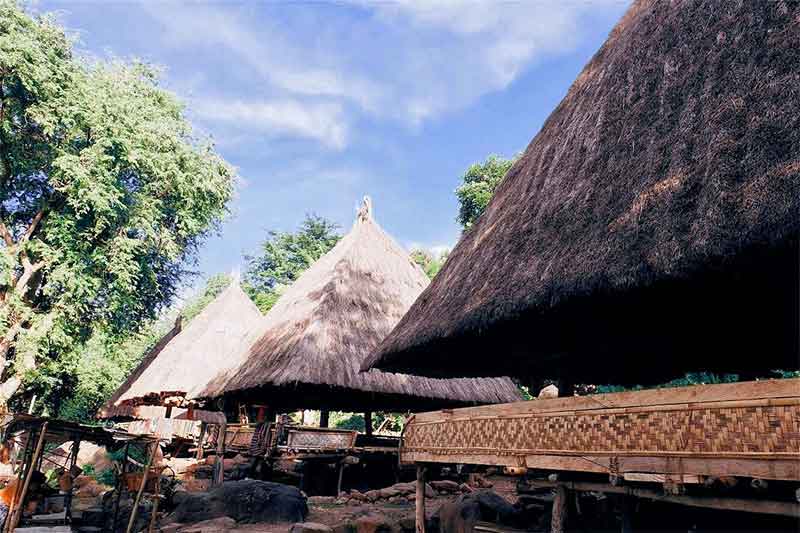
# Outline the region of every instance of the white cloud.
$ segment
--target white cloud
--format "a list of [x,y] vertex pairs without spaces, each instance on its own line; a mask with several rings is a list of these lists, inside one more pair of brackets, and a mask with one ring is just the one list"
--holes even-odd
[[286,135],[312,139],[332,148],[341,149],[347,145],[348,131],[341,105],[333,103],[303,103],[293,100],[267,101],[250,101],[198,100],[190,108],[202,120],[225,124],[235,130],[259,131],[271,135]]
[[[265,126],[274,127],[277,134],[317,139],[327,146],[341,148],[347,141],[349,128],[362,114],[374,119],[389,119],[414,126],[470,105],[486,94],[505,89],[538,60],[571,50],[581,39],[581,17],[611,7],[621,12],[621,0],[528,0],[504,2],[493,0],[400,0],[377,2],[370,0],[344,0],[342,5],[295,4],[290,7],[269,3],[230,4],[142,2],[143,7],[160,24],[163,44],[181,49],[204,47],[225,63],[241,65],[243,79],[249,80],[269,99],[291,100],[310,110],[291,109],[287,116],[270,107],[258,109]],[[235,100],[227,107],[243,111],[243,104]],[[362,12],[361,16],[351,17],[353,7]],[[331,102],[339,102],[339,109],[332,112]]]

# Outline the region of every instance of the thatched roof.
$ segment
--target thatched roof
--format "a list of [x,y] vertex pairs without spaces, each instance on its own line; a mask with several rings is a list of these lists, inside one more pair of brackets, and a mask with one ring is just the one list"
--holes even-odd
[[249,349],[238,356],[241,366],[232,376],[221,376],[216,386],[206,392],[211,396],[225,393],[227,397],[245,395],[277,408],[377,409],[382,408],[412,409],[449,405],[505,402],[519,399],[518,389],[508,378],[437,380],[373,371],[359,374],[359,367],[381,339],[389,332],[427,285],[429,280],[409,256],[372,218],[368,198],[351,229],[329,253],[318,260],[291,285],[267,314]]
[[195,398],[213,378],[230,369],[230,360],[226,357],[229,352],[242,350],[248,339],[247,334],[255,328],[263,317],[259,310],[242,290],[237,282],[233,281],[184,328],[180,329],[180,322],[156,344],[100,411],[100,416],[114,416],[113,406],[166,392],[182,393],[189,399]]
[[592,382],[660,382],[693,369],[768,374],[772,368],[798,368],[798,233],[800,229],[800,6],[797,2],[643,1],[635,2],[585,68],[506,177],[480,220],[460,241],[440,273],[365,366],[434,376],[507,375],[538,377],[565,377]]

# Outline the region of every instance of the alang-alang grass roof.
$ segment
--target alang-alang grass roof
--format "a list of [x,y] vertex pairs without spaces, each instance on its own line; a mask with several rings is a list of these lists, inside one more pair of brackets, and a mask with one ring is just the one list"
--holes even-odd
[[231,360],[226,356],[229,352],[243,350],[248,339],[247,334],[256,328],[263,316],[235,280],[225,289],[182,329],[176,327],[161,339],[102,408],[99,414],[103,417],[115,416],[114,407],[127,402],[136,401],[148,395],[172,392],[184,393],[187,399],[194,399],[207,387],[209,382],[221,373],[230,370]]
[[453,250],[442,270],[364,367],[439,376],[502,375],[567,378],[592,383],[661,383],[693,369],[769,376],[772,369],[799,367],[798,332],[798,234],[800,230],[800,5],[796,2],[642,1],[633,4],[502,182],[482,217]]
[[410,410],[440,406],[506,402],[520,399],[518,388],[507,378],[437,380],[375,371],[359,373],[360,365],[403,315],[428,283],[428,278],[409,256],[372,218],[369,200],[365,200],[353,228],[332,250],[317,261],[292,284],[269,311],[259,329],[253,334],[250,348],[235,356],[241,363],[237,371],[223,375],[205,392],[209,396],[226,395],[233,398],[243,398],[279,409],[315,408],[353,410],[389,409]]

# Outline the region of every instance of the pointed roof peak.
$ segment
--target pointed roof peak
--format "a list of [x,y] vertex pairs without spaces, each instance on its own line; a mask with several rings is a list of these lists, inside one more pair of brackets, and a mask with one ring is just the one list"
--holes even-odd
[[372,214],[373,210],[371,196],[365,195],[362,200],[361,206],[358,210],[357,215],[356,222],[361,222],[372,221]]

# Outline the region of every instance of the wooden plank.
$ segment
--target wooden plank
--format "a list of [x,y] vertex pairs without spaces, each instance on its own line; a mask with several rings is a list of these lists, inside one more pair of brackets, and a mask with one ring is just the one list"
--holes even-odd
[[756,459],[699,458],[681,458],[642,456],[616,457],[610,456],[590,456],[529,455],[522,458],[510,455],[477,454],[473,455],[439,454],[424,452],[402,452],[401,457],[403,463],[421,462],[451,464],[470,464],[490,466],[524,466],[531,469],[586,472],[590,473],[631,472],[712,476],[730,476],[751,477],[776,480],[791,480],[800,481],[800,462],[792,457],[784,460]]
[[564,487],[570,490],[586,492],[599,492],[621,494],[689,506],[763,514],[781,515],[800,518],[800,504],[791,502],[770,500],[708,497],[679,495],[671,495],[652,489],[634,487],[616,486],[610,484],[578,481],[574,482],[553,482],[545,480],[534,480],[527,483],[532,487]]
[[750,400],[771,400],[800,397],[800,378],[682,387],[604,394],[536,400],[457,409],[451,409],[415,414],[415,421],[420,423],[447,420],[461,417],[474,418],[478,417],[509,416],[604,409],[639,408],[646,406],[670,406],[681,409],[690,407],[694,404],[714,402],[738,402]]
[[556,492],[553,504],[551,519],[551,533],[564,533],[567,527],[568,509],[568,492],[566,486],[562,484],[556,485]]
[[416,533],[426,533],[425,495],[426,481],[426,469],[424,465],[417,465],[416,474],[416,487],[415,510],[415,515]]
[[694,475],[674,474],[646,473],[638,472],[623,473],[623,480],[632,482],[653,483],[665,484],[663,483],[682,484],[698,484],[702,482],[701,476]]

